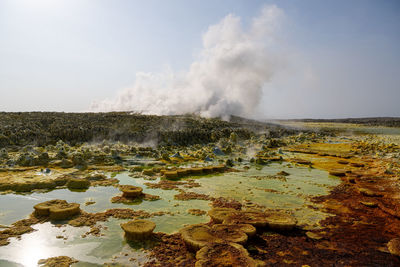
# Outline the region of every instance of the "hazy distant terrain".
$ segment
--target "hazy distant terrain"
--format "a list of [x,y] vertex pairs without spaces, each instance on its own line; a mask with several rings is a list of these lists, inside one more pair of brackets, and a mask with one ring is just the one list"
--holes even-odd
[[373,126],[379,126],[396,127],[400,127],[400,118],[398,117],[372,117],[370,118],[356,118],[334,119],[300,119],[288,120],[286,121],[307,122],[324,122],[343,123],[349,123],[366,125]]

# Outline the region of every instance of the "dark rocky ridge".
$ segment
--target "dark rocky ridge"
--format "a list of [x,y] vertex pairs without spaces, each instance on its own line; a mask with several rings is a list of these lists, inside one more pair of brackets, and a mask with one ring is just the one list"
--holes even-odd
[[154,141],[161,145],[165,144],[184,145],[209,143],[222,137],[229,137],[233,131],[241,138],[245,139],[249,138],[255,133],[267,133],[272,137],[295,133],[295,130],[286,128],[270,123],[264,123],[233,116],[230,122],[214,118],[208,119],[192,115],[162,116],[135,114],[124,112],[98,113],[74,113],[52,112],[18,112],[14,113],[0,112],[0,148],[9,147],[19,147],[27,145],[35,145],[39,146],[52,145],[61,140],[71,145],[80,144],[84,142],[119,141],[124,143]]

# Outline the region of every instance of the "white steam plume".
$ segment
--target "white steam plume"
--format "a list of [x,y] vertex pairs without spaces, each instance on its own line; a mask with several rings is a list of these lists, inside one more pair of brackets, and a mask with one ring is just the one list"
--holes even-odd
[[176,73],[170,72],[158,74],[146,73],[137,73],[134,87],[120,91],[114,99],[97,102],[92,102],[91,111],[139,111],[147,114],[170,115],[196,113],[206,117],[225,117],[231,115],[237,115],[250,116],[258,105],[263,93],[263,86],[268,82],[278,69],[280,60],[270,49],[274,39],[274,34],[283,14],[282,10],[275,6],[265,6],[262,10],[260,15],[252,20],[251,24],[247,30],[242,28],[240,18],[232,14],[228,15],[219,23],[209,27],[208,31],[203,35],[203,47],[198,60],[192,63],[188,71],[184,73]]

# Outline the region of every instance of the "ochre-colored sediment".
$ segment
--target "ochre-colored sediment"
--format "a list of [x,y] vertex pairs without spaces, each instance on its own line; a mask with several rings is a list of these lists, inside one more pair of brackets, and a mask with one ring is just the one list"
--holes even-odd
[[30,192],[34,190],[51,190],[68,185],[69,189],[86,189],[90,186],[108,186],[119,182],[117,179],[112,179],[108,178],[104,175],[100,175],[96,172],[93,173],[90,171],[81,172],[70,168],[64,169],[57,167],[50,169],[50,174],[48,175],[43,173],[41,168],[35,167],[18,167],[14,168],[5,168],[0,170],[0,191],[15,192]]
[[232,199],[228,199],[221,197],[217,198],[214,198],[212,201],[212,207],[215,208],[231,208],[236,210],[240,210],[242,207],[242,203],[236,200]]
[[[375,156],[377,151],[391,147],[378,147],[368,144],[348,142],[344,144],[307,143],[284,148],[283,151],[295,152],[295,157],[290,153],[282,156],[283,160],[325,170],[343,182],[332,190],[329,195],[312,198],[322,210],[333,215],[319,222],[320,229],[301,228],[290,214],[285,214],[280,211],[247,211],[248,204],[191,192],[185,192],[182,187],[197,186],[195,182],[162,180],[158,183],[148,183],[150,188],[177,189],[181,193],[174,197],[179,200],[200,199],[212,201],[213,208],[228,208],[227,216],[219,219],[214,218],[207,224],[184,227],[185,230],[197,228],[201,231],[190,231],[190,235],[181,230],[181,234],[168,235],[159,233],[151,234],[153,240],[157,241],[150,251],[152,258],[146,266],[230,266],[255,266],[265,264],[269,266],[333,266],[400,266],[399,247],[400,220],[399,189],[399,172],[394,172],[391,166],[400,167],[395,159]],[[96,226],[97,221],[107,221],[110,217],[133,220],[163,215],[167,212],[150,213],[143,211],[128,209],[112,209],[104,212],[94,213],[81,212],[72,216],[69,224],[75,226],[91,226],[90,231],[86,234],[101,235],[101,227]],[[17,237],[34,229],[30,225],[50,220],[50,208],[40,208],[28,219],[19,221],[0,232],[0,245],[6,245],[9,237]],[[48,184],[48,187],[65,185],[74,175],[60,177]],[[32,183],[24,181],[24,183],[18,183],[17,190],[32,190]],[[286,173],[258,178],[262,179],[285,179]],[[188,171],[175,168],[179,178]],[[201,174],[207,174],[211,170],[201,166]],[[92,185],[97,180],[82,176],[89,180]],[[204,256],[195,257],[195,249]],[[243,243],[242,247],[226,241]],[[203,212],[199,210],[192,210],[193,214]],[[247,235],[246,241],[242,238],[243,234]],[[27,169],[22,172],[28,172],[34,169]]]
[[392,239],[388,242],[387,247],[389,251],[392,255],[399,256],[400,256],[400,238],[395,238],[393,239]]
[[136,198],[141,196],[143,191],[144,190],[140,187],[129,185],[123,185],[119,186],[119,188],[122,192],[122,196],[128,198]]
[[209,209],[208,214],[215,223],[221,223],[235,212],[236,210],[232,208],[214,208],[210,210]]
[[78,261],[72,258],[65,256],[60,256],[56,257],[52,257],[47,259],[42,259],[38,261],[38,265],[42,267],[68,267],[72,265],[73,263],[77,263]]
[[207,200],[212,201],[213,208],[214,207],[225,207],[229,208],[240,209],[242,205],[242,204],[237,201],[231,199],[227,199],[222,197],[217,198],[209,196],[210,195],[193,192],[189,192],[182,190],[184,189],[179,189],[177,190],[181,192],[180,193],[176,195],[174,195],[174,199],[183,201],[187,200],[191,200],[195,199],[200,200]]
[[112,203],[126,203],[126,204],[139,202],[143,200],[154,201],[154,200],[158,200],[161,198],[158,196],[143,193],[143,189],[140,187],[135,186],[131,185],[120,185],[119,188],[122,191],[122,195],[114,196],[111,200]]
[[312,162],[308,160],[298,158],[295,158],[291,159],[292,162],[303,165],[312,165]]
[[167,179],[171,180],[175,180],[193,175],[205,175],[215,173],[223,172],[227,170],[225,165],[214,165],[216,166],[212,166],[194,167],[190,168],[170,169],[163,169],[160,171],[163,176]]
[[335,215],[320,222],[322,229],[309,232],[305,235],[300,231],[296,231],[289,233],[262,234],[249,241],[248,245],[256,249],[248,251],[253,257],[264,261],[269,265],[289,265],[330,266],[339,264],[345,266],[398,266],[400,262],[399,257],[391,256],[386,250],[386,243],[397,236],[400,230],[400,223],[398,219],[385,213],[378,208],[367,207],[358,202],[366,197],[360,194],[350,184],[342,184],[334,189],[329,196],[315,198],[317,202],[323,203],[327,211]]
[[189,208],[188,213],[196,216],[201,216],[206,214],[207,212],[203,210],[197,209],[190,209]]
[[69,203],[66,205],[50,207],[50,214],[49,216],[50,220],[64,220],[69,219],[74,216],[80,213],[80,205],[77,203]]
[[170,180],[161,180],[157,183],[149,183],[151,182],[144,183],[147,187],[152,188],[159,188],[165,190],[167,190],[178,189],[181,185],[186,188],[200,187],[200,184],[191,179],[187,179],[187,180],[174,181]]
[[272,230],[277,231],[289,231],[295,228],[297,223],[297,221],[294,216],[285,212],[281,211],[266,211],[265,214],[266,215],[267,227]]
[[144,265],[146,267],[151,267],[158,266],[156,267],[171,266],[184,266],[193,267],[196,261],[195,254],[191,251],[189,249],[183,240],[180,234],[178,233],[170,235],[162,233],[154,233],[154,238],[158,240],[155,246],[150,251],[151,260]]
[[45,221],[45,219],[43,218],[38,218],[32,215],[27,219],[23,219],[14,223],[9,227],[4,230],[0,231],[0,246],[8,245],[9,243],[9,238],[14,237],[19,237],[24,234],[27,233],[33,232],[35,230],[30,226]]
[[242,244],[246,243],[248,239],[248,235],[239,227],[230,227],[230,225],[220,225],[219,228],[216,224],[215,226],[217,227],[212,227],[212,231],[215,236],[227,242]]
[[213,198],[209,196],[209,195],[192,192],[186,192],[182,190],[181,191],[179,194],[175,195],[174,194],[174,199],[179,200],[190,200],[194,199],[203,200],[212,200]]
[[112,203],[123,203],[128,204],[140,202],[143,200],[150,201],[160,200],[160,197],[156,195],[144,194],[139,195],[141,196],[135,197],[127,197],[119,195],[112,197],[111,200]]
[[51,169],[51,175],[44,175],[40,173],[40,168],[36,167],[18,167],[16,168],[5,168],[0,171],[0,191],[25,192],[29,192],[36,189],[53,189],[58,186],[62,186],[66,184],[70,175],[76,171],[67,170],[59,169]]
[[105,178],[107,179],[97,180],[90,180],[90,186],[111,186],[115,185],[119,183],[119,180],[115,178]]
[[191,225],[183,228],[179,231],[182,236],[182,237],[186,244],[190,249],[195,250],[195,251],[208,244],[208,243],[217,242],[222,242],[222,239],[216,236],[213,232],[210,227],[203,224],[194,224],[196,225]]
[[172,180],[178,179],[178,172],[176,171],[165,171],[164,173],[164,177],[167,179]]
[[[230,207],[235,209],[228,211],[229,216],[223,223],[251,223],[262,230],[258,233],[254,233],[245,245],[246,252],[256,261],[252,263],[270,266],[329,266],[333,265],[348,266],[400,266],[400,258],[397,253],[399,244],[400,220],[398,177],[384,167],[394,162],[389,159],[382,159],[372,158],[364,155],[356,156],[353,150],[352,144],[304,144],[301,157],[306,161],[312,162],[312,167],[322,169],[337,175],[343,182],[332,190],[329,195],[314,198],[313,201],[323,206],[322,210],[330,213],[335,216],[328,217],[320,222],[321,229],[306,231],[295,228],[296,222],[290,214],[284,214],[279,211],[271,212],[268,220],[268,210],[264,212],[257,212],[241,211],[241,204],[229,206],[226,201],[218,201],[214,199],[215,207]],[[194,266],[193,254],[187,251],[194,245],[180,242],[179,235],[163,235],[163,239],[151,252],[155,259],[153,263],[157,266],[170,262],[177,266],[178,262],[162,253],[169,253],[169,247],[185,252],[179,256],[179,264],[183,261],[189,266]],[[227,256],[219,266],[228,263],[231,256],[223,243],[212,243],[208,241],[216,238],[214,231],[221,227],[229,229],[213,220],[208,225],[212,226],[211,230],[203,225],[198,227],[204,230],[200,236],[208,242],[203,242],[202,247],[213,245],[211,252],[218,256],[223,255]],[[182,198],[207,198],[207,196],[185,193],[181,193]],[[205,266],[214,266],[215,260],[207,262]],[[168,243],[172,238],[178,246]],[[197,266],[201,266],[202,262],[197,259]],[[232,266],[249,266],[242,263]],[[219,251],[217,247],[222,247],[225,252]],[[264,229],[273,232],[263,232]]]
[[190,170],[188,169],[177,169],[176,172],[177,172],[177,176],[180,178],[184,177],[190,174]]
[[193,167],[195,168],[190,168],[190,173],[194,175],[199,175],[203,174],[203,168],[201,167]]
[[234,225],[224,224],[217,224],[211,227],[211,229],[208,225],[202,224],[196,224],[194,225],[190,225],[183,228],[179,231],[182,237],[189,249],[195,251],[209,244],[214,243],[234,243],[243,244],[247,242],[249,236],[254,236],[256,230],[253,226],[249,225],[241,224]]
[[95,224],[100,221],[107,221],[109,217],[121,219],[137,219],[150,218],[156,216],[162,216],[168,214],[172,215],[172,213],[165,211],[150,213],[146,211],[129,209],[129,208],[124,209],[118,208],[111,209],[104,211],[106,212],[90,213],[82,212],[77,216],[73,219],[68,222],[68,224],[78,227],[81,226],[91,226]]
[[[314,198],[314,202],[323,204],[324,210],[334,215],[320,222],[322,229],[309,232],[305,235],[298,231],[282,234],[278,233],[266,235],[262,234],[249,241],[249,246],[254,247],[249,252],[255,258],[263,260],[269,265],[295,265],[324,266],[336,264],[350,266],[400,266],[400,258],[389,253],[387,246],[391,240],[399,237],[400,229],[398,191],[397,183],[398,179],[393,175],[385,173],[385,168],[390,160],[371,158],[367,156],[353,156],[352,144],[307,144],[302,148],[316,153],[303,153],[302,157],[312,160],[314,167],[323,169],[331,172],[343,168],[345,175],[341,174],[342,184],[334,188],[329,195]],[[337,161],[341,157],[350,163],[344,164]]]
[[[162,216],[168,214],[172,215],[172,212],[158,212],[150,213],[142,210],[122,209],[110,209],[104,212],[93,213],[89,213],[82,211],[73,215],[68,214],[68,216],[73,218],[66,223],[75,227],[87,226],[91,227],[91,231],[97,231],[95,225],[99,222],[107,221],[111,217],[121,219],[131,219],[150,218],[156,216]],[[16,222],[4,230],[0,231],[0,246],[9,245],[9,237],[19,237],[24,234],[34,231],[34,230],[31,226],[35,224],[46,222],[50,220],[50,205],[43,205],[43,207],[39,207],[32,213],[28,219],[24,219]],[[54,200],[52,204],[65,205],[66,201],[64,200]],[[41,215],[37,215],[36,210],[39,210]]]
[[337,169],[329,171],[329,174],[335,176],[341,177],[346,176],[346,170],[342,170]]
[[34,206],[34,214],[37,216],[48,216],[50,220],[64,220],[69,219],[74,216],[80,213],[80,205],[76,203],[69,203],[64,200],[60,200],[56,199],[57,200],[52,200],[41,203],[38,204]]
[[254,267],[261,266],[262,263],[256,261],[250,257],[248,252],[244,247],[238,244],[234,243],[224,243],[220,244],[216,243],[212,243],[205,246],[196,253],[196,262],[195,267],[206,267],[229,266],[239,266]]
[[179,185],[182,185],[183,183],[184,182],[180,181],[162,180],[161,180],[157,183],[148,183],[150,182],[144,183],[147,187],[152,188],[159,188],[165,190],[170,190],[179,188]]
[[81,235],[82,238],[84,238],[90,235],[98,237],[103,236],[105,235],[100,231],[104,228],[108,228],[106,227],[101,226],[103,225],[92,225],[91,227],[90,225],[90,230],[85,233],[86,234]]
[[156,226],[157,225],[153,222],[148,220],[134,220],[121,224],[121,228],[124,230],[125,234],[125,238],[132,241],[137,240],[144,240],[150,238]]
[[52,206],[59,205],[63,205],[68,203],[64,200],[60,200],[56,199],[57,200],[52,200],[37,204],[34,207],[34,211],[35,215],[40,216],[49,216],[50,214],[50,209]]
[[215,231],[222,231],[222,232],[226,229],[238,231],[245,233],[247,236],[251,237],[255,235],[256,233],[256,228],[253,226],[249,224],[216,224],[212,226],[212,229]]
[[225,224],[248,224],[252,225],[257,228],[262,228],[267,226],[268,222],[267,216],[264,212],[252,211],[236,211],[225,218],[223,222]]
[[89,181],[85,179],[75,178],[70,178],[67,183],[67,187],[70,189],[86,189],[90,187],[90,181]]

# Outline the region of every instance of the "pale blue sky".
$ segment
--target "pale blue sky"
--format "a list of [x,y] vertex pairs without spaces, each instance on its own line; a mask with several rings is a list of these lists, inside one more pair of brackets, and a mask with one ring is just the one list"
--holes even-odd
[[284,19],[279,34],[288,63],[287,70],[279,73],[265,88],[264,96],[256,116],[261,117],[284,118],[315,117],[400,116],[400,1],[378,0],[339,1],[311,0],[252,1],[246,0],[192,1],[184,0],[179,1],[78,0],[0,0],[0,111],[87,111],[93,101],[114,97],[118,91],[134,84],[136,72],[159,72],[169,68],[179,72],[187,70],[202,48],[202,36],[210,26],[217,23],[230,13],[240,17],[246,26],[264,5],[274,4],[284,12]]

